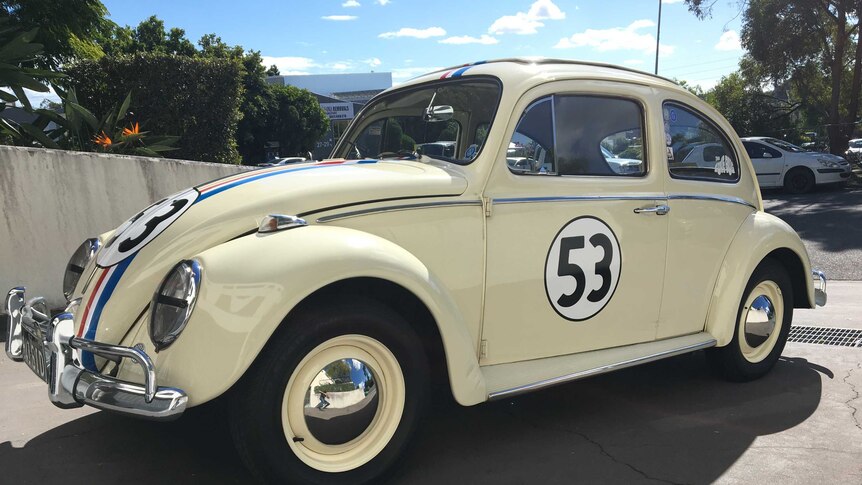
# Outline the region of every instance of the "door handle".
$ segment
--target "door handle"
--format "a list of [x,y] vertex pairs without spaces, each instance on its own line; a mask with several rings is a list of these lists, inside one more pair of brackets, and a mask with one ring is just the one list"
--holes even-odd
[[670,207],[667,205],[657,205],[659,206],[649,207],[636,208],[632,211],[636,214],[649,213],[653,213],[657,215],[665,215],[670,212]]

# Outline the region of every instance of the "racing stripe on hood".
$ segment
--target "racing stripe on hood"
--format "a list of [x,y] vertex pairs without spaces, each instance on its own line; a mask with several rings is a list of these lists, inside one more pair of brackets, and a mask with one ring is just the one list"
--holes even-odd
[[[135,256],[134,255],[107,269],[99,269],[100,273],[96,278],[96,285],[93,290],[84,309],[78,333],[78,337],[84,338],[88,340],[94,340],[101,315],[105,305],[110,298],[119,281]],[[97,371],[93,354],[84,350],[81,354],[82,365],[93,372]]]
[[195,203],[199,203],[209,197],[238,186],[258,180],[288,173],[326,168],[335,166],[361,164],[372,164],[377,163],[377,160],[370,160],[342,161],[337,161],[339,160],[319,162],[313,165],[300,167],[284,168],[268,171],[255,171],[235,177],[224,180],[212,182],[198,188],[201,195]]

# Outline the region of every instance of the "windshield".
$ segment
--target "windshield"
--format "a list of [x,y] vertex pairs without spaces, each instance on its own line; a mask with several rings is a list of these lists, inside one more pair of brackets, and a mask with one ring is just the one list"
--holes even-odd
[[851,140],[849,143],[849,147],[852,148],[862,148],[862,140]]
[[498,81],[487,79],[462,79],[452,81],[441,81],[406,90],[393,92],[374,101],[362,111],[333,153],[331,157],[350,159],[370,158],[381,159],[389,158],[416,159],[421,155],[460,164],[468,164],[478,155],[484,144],[501,96],[501,87]]
[[772,145],[782,149],[789,152],[796,153],[808,152],[808,150],[784,141],[777,139],[772,138],[768,138],[763,140]]

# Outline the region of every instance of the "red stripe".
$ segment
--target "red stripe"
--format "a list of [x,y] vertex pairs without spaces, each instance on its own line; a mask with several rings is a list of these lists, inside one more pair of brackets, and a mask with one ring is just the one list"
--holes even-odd
[[334,160],[330,161],[327,161],[317,162],[316,165],[332,165],[343,164],[346,162],[343,160]]
[[89,315],[91,307],[104,279],[109,271],[110,270],[106,268],[98,279],[93,291],[85,308],[78,332],[78,337],[82,337],[85,324]]
[[451,74],[454,70],[449,70],[451,71],[448,71],[441,76],[440,79],[444,79]]
[[269,169],[259,170],[253,170],[246,173],[241,176],[224,180],[219,182],[212,185],[202,187],[198,190],[202,193],[226,184],[230,183],[261,174],[286,169],[283,167],[274,167]]

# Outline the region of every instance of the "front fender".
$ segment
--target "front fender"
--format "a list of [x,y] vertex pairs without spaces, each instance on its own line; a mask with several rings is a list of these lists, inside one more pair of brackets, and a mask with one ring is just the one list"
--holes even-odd
[[814,290],[811,281],[811,271],[809,258],[803,242],[792,228],[782,220],[764,212],[754,212],[746,219],[738,230],[730,246],[720,269],[713,292],[705,326],[705,330],[715,337],[718,346],[725,346],[732,340],[739,306],[746,286],[755,268],[768,255],[774,251],[784,249],[792,251],[800,260],[804,274],[790,274],[791,279],[804,278],[809,306],[814,307]]
[[[154,358],[159,384],[177,387],[188,393],[191,407],[208,401],[228,390],[246,371],[284,318],[298,304],[317,290],[332,283],[355,277],[371,277],[387,280],[409,290],[426,305],[437,323],[443,342],[452,391],[456,400],[465,406],[485,401],[487,394],[472,340],[463,319],[446,290],[422,262],[403,248],[383,238],[352,229],[326,226],[308,226],[280,232],[246,236],[207,250],[197,256],[203,268],[201,289],[192,317],[180,337],[169,347],[155,354],[145,330],[139,328],[135,343],[145,342],[146,351]],[[122,372],[135,373],[133,366],[123,366]]]

